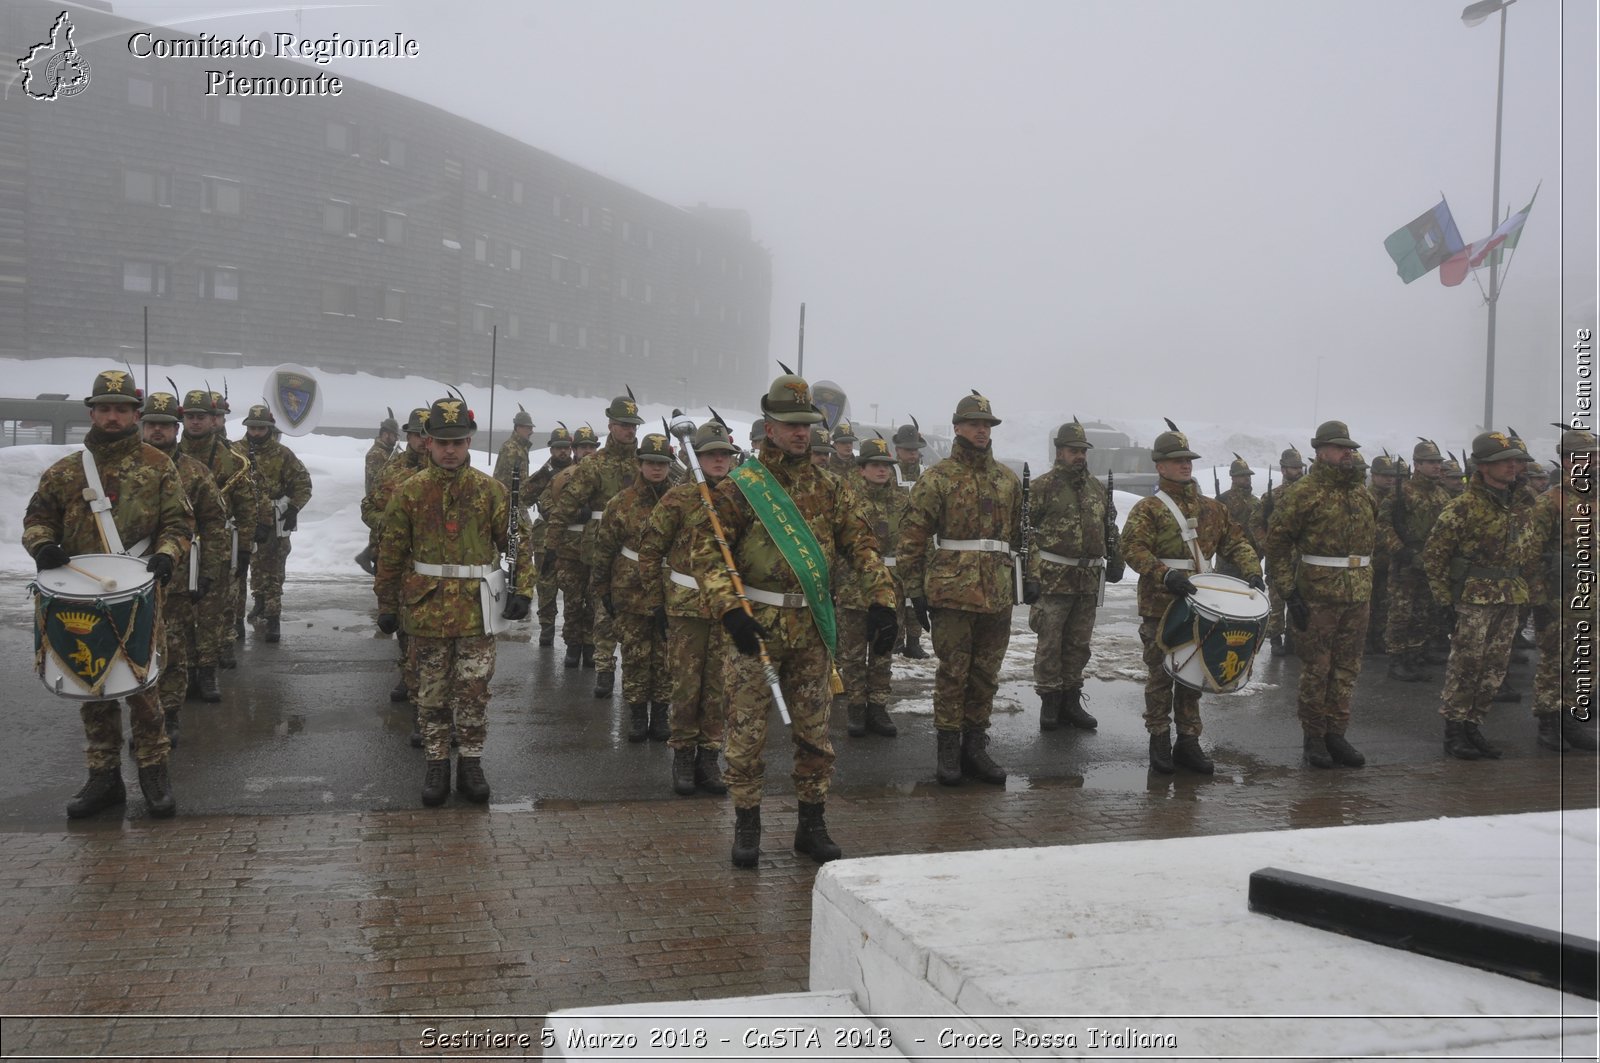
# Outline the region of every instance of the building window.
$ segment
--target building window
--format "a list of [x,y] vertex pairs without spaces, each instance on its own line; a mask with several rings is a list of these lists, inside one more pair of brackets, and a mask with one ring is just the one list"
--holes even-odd
[[124,196],[127,201],[167,206],[171,205],[169,178],[167,174],[140,170],[125,170],[123,175],[124,179]]
[[587,348],[588,344],[588,339],[587,328],[584,326],[578,326],[576,330],[576,346],[581,349]]
[[628,335],[625,333],[618,333],[617,341],[619,354],[627,355],[628,351]]
[[385,210],[382,214],[382,234],[380,238],[386,243],[395,244],[400,244],[404,242],[404,236],[406,216],[402,213]]
[[651,354],[651,346],[648,338],[640,339],[640,353],[643,358],[649,358]]
[[479,236],[474,238],[474,259],[480,262],[487,262],[488,258],[488,242],[486,237]]
[[581,206],[580,211],[580,224],[584,227],[590,227],[590,207],[586,204]]
[[633,242],[633,234],[631,222],[625,219],[622,223],[622,238],[624,242],[629,243]]
[[339,200],[329,200],[324,203],[323,212],[324,216],[323,227],[325,233],[336,235],[348,235],[354,233],[354,209],[351,203]]
[[476,188],[478,192],[486,194],[490,192],[490,175],[488,169],[479,166],[476,170]]
[[472,304],[471,327],[474,334],[487,334],[493,324],[493,308],[485,304]]
[[630,297],[630,290],[629,279],[626,275],[622,275],[619,279],[619,297],[626,300]]
[[554,282],[559,283],[563,281],[564,273],[564,267],[567,261],[563,256],[551,255],[551,266],[550,279]]
[[403,139],[393,136],[385,136],[381,144],[379,159],[383,163],[402,168],[406,165],[407,142]]
[[202,208],[205,212],[230,215],[239,215],[241,205],[241,186],[239,182],[224,178],[203,176],[203,203]]
[[443,160],[443,172],[445,177],[450,180],[457,181],[461,181],[463,174],[463,167],[460,160],[452,157],[446,156]]
[[442,235],[443,244],[448,250],[459,251],[463,248],[459,237],[459,232],[451,222],[443,222]]
[[128,261],[123,264],[123,273],[122,286],[124,291],[163,297],[170,293],[170,269],[166,264],[143,261]]
[[513,245],[509,250],[509,267],[514,271],[521,271],[522,267],[522,249]]
[[563,215],[563,197],[557,193],[552,199],[552,216],[560,219]]
[[520,320],[517,314],[507,314],[507,328],[506,330],[508,338],[515,339],[520,338]]
[[552,345],[560,345],[560,327],[557,322],[553,321],[549,323],[548,334],[548,342]]
[[578,273],[576,282],[579,287],[587,288],[590,284],[590,280],[589,267],[585,264],[579,264],[578,269]]
[[521,205],[524,201],[524,185],[521,180],[513,179],[511,182],[511,199],[514,204]]
[[322,312],[326,314],[353,317],[357,314],[357,287],[353,284],[333,282],[325,282],[322,286]]
[[133,106],[165,113],[169,110],[169,95],[167,83],[139,76],[129,76],[127,84],[127,102]]
[[239,270],[229,267],[202,267],[199,276],[199,294],[203,298],[225,301],[237,301],[239,297]]
[[205,103],[206,114],[208,119],[219,124],[237,127],[241,125],[241,104],[239,99],[234,97],[207,97]]
[[653,302],[653,288],[651,284],[647,283],[644,285],[643,296],[643,302],[649,304]]
[[405,292],[397,289],[384,289],[383,294],[383,302],[382,319],[390,321],[400,322],[404,320]]
[[329,120],[325,127],[325,145],[328,149],[351,155],[358,154],[358,138],[356,126],[352,123]]

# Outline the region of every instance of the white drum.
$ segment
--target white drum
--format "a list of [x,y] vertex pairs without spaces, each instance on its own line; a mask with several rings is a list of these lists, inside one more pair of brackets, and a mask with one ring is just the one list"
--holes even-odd
[[1255,656],[1261,644],[1270,607],[1267,594],[1234,577],[1213,573],[1199,573],[1189,576],[1198,592],[1171,604],[1160,625],[1158,645],[1166,654],[1164,666],[1175,682],[1192,689],[1214,693],[1232,693],[1242,688],[1249,680]]
[[75,556],[68,565],[45,570],[36,574],[31,587],[35,595],[35,634],[36,672],[47,687],[58,696],[81,701],[109,700],[146,690],[158,682],[163,649],[155,644],[158,625],[156,586],[144,559],[121,554],[86,554]]

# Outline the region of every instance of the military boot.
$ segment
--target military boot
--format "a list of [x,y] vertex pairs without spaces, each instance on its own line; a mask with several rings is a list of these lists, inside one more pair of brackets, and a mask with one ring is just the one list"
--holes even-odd
[[1476,760],[1481,758],[1481,753],[1465,734],[1463,721],[1445,720],[1444,751],[1450,756],[1464,760]]
[[404,677],[398,680],[389,693],[389,700],[394,703],[404,703],[410,699],[410,693]]
[[793,844],[794,851],[809,854],[815,862],[822,864],[839,858],[843,855],[841,849],[829,836],[824,816],[825,805],[822,801],[814,803],[801,801],[799,805],[799,817]]
[[939,784],[947,786],[958,786],[962,784],[961,754],[962,737],[960,731],[948,730],[936,730],[936,776]]
[[555,638],[555,627],[552,625],[541,625],[538,643],[539,647],[553,647]]
[[1095,730],[1098,725],[1097,719],[1083,708],[1083,702],[1088,699],[1080,687],[1061,692],[1060,720],[1064,724],[1083,730]]
[[1325,736],[1321,735],[1305,734],[1303,738],[1303,751],[1305,760],[1310,766],[1321,769],[1332,769],[1335,765],[1335,760],[1328,748]]
[[590,643],[582,645],[582,666],[586,669],[591,669],[595,668],[595,652],[596,648],[594,644]]
[[727,787],[722,775],[719,763],[719,751],[712,747],[700,747],[696,752],[694,774],[695,787],[709,793],[719,795],[726,794]]
[[646,702],[629,703],[630,726],[627,736],[627,740],[632,743],[644,742],[648,737],[649,719],[649,708]]
[[1399,654],[1391,655],[1387,674],[1390,679],[1402,682],[1428,682],[1433,680],[1433,675],[1423,670],[1421,652],[1416,650],[1409,650]]
[[234,629],[234,641],[243,641],[245,638],[245,621],[242,617],[235,620]]
[[592,693],[595,698],[600,699],[610,698],[614,692],[615,675],[614,671],[597,671],[595,685]]
[[422,803],[428,807],[436,807],[442,805],[447,798],[450,789],[451,773],[450,762],[447,755],[444,759],[426,761],[424,782],[421,793]]
[[862,737],[867,733],[866,716],[866,704],[849,704],[847,710],[847,734],[852,737]]
[[649,740],[665,742],[671,738],[670,710],[670,703],[652,702],[650,706],[648,729]]
[[187,679],[184,698],[186,701],[199,699],[200,695],[198,668],[190,668],[187,672]]
[[263,618],[265,605],[261,595],[255,595],[253,598],[253,605],[246,618],[247,620],[254,621]]
[[1541,713],[1536,716],[1537,728],[1537,742],[1540,747],[1564,754],[1572,747],[1563,734],[1563,721],[1558,713]]
[[180,732],[180,711],[178,707],[164,710],[164,721],[165,729],[171,749],[175,749],[179,746]]
[[1172,748],[1172,740],[1169,732],[1165,731],[1150,735],[1149,744],[1149,752],[1150,766],[1152,770],[1162,774],[1173,774],[1175,770]]
[[264,637],[264,641],[268,643],[278,643],[280,640],[280,618],[276,616],[265,618],[266,626],[266,631]]
[[218,665],[222,670],[233,670],[237,668],[237,660],[232,641],[225,641],[220,649]]
[[1499,687],[1490,699],[1492,703],[1520,703],[1522,695],[1510,686],[1509,675],[1502,680]]
[[1342,734],[1328,733],[1325,737],[1326,749],[1335,762],[1345,766],[1358,768],[1365,765],[1365,756],[1354,748]]
[[908,632],[902,649],[902,655],[910,659],[926,659],[929,655],[920,644],[920,636],[913,633]]
[[897,737],[898,729],[887,711],[886,706],[869,702],[866,708],[866,726],[869,731],[882,737]]
[[197,671],[197,682],[200,699],[206,703],[221,703],[222,697],[217,681],[216,668],[212,666],[202,666]]
[[671,771],[672,784],[674,792],[682,797],[694,794],[696,789],[696,749],[692,746],[682,746],[674,749]]
[[987,751],[989,736],[985,730],[967,730],[962,733],[961,764],[962,774],[990,784],[1004,785],[1007,776],[1005,770],[994,761]]
[[1587,722],[1578,720],[1567,713],[1561,713],[1561,734],[1572,748],[1593,753],[1600,744],[1597,740],[1595,732],[1595,725],[1592,719]]
[[88,817],[108,808],[124,804],[126,800],[126,792],[120,770],[114,768],[103,771],[92,771],[83,787],[72,797],[65,808],[69,818],[75,819]]
[[410,744],[412,748],[419,749],[423,748],[424,743],[420,728],[420,712],[414,712],[413,717],[413,725],[410,736]]
[[482,768],[480,757],[457,756],[457,791],[470,802],[481,804],[486,803],[490,797],[490,788]]
[[176,808],[170,782],[168,757],[163,757],[160,761],[147,767],[140,767],[138,771],[139,784],[150,814],[154,818],[168,818],[175,814]]
[[575,669],[580,667],[581,663],[582,648],[580,644],[574,643],[568,643],[565,648],[563,664],[566,669]]
[[1449,658],[1449,646],[1447,642],[1442,644],[1434,643],[1425,646],[1422,652],[1422,662],[1428,665],[1442,666],[1448,664]]
[[735,808],[736,820],[731,857],[733,866],[740,868],[754,868],[758,865],[761,828],[760,806],[750,808]]
[[1048,732],[1057,730],[1060,725],[1059,717],[1062,695],[1061,691],[1041,691],[1039,694],[1041,701],[1039,721],[1039,731]]
[[1487,759],[1501,759],[1503,752],[1486,738],[1475,721],[1468,721],[1462,724],[1462,732],[1468,741]]
[[1282,635],[1274,635],[1269,637],[1269,643],[1271,650],[1271,655],[1275,657],[1284,655],[1284,643]]
[[1199,774],[1212,775],[1215,769],[1213,760],[1204,752],[1199,742],[1198,736],[1181,734],[1177,736],[1172,755],[1172,760],[1176,766],[1180,766]]

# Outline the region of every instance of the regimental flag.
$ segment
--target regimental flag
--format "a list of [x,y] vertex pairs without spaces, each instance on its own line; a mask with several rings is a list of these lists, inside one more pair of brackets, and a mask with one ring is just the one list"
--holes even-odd
[[1444,286],[1455,286],[1462,283],[1470,270],[1478,268],[1492,256],[1504,249],[1515,249],[1537,194],[1537,189],[1534,196],[1523,209],[1507,218],[1489,237],[1478,241],[1448,258],[1440,267],[1440,280]]
[[1442,199],[1439,203],[1387,237],[1384,242],[1385,249],[1396,264],[1398,275],[1407,284],[1423,276],[1463,249],[1464,245],[1446,201]]

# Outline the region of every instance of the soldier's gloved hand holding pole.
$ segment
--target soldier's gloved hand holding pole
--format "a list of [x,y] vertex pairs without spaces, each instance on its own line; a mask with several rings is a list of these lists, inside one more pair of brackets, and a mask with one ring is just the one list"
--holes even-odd
[[39,547],[34,557],[39,572],[67,565],[71,559],[71,555],[59,544],[52,542],[47,542]]
[[894,609],[887,606],[873,604],[868,607],[867,612],[866,629],[871,652],[878,656],[885,656],[891,653],[895,647],[898,635],[898,624]]
[[166,554],[158,553],[151,556],[147,562],[147,569],[155,578],[158,583],[163,586],[167,585],[173,573],[174,567],[172,558]]
[[288,504],[285,509],[282,520],[282,527],[285,532],[293,532],[297,530],[297,521],[298,509],[292,504]]
[[1188,596],[1196,594],[1198,589],[1182,570],[1169,568],[1162,578],[1164,588],[1170,593],[1176,596]]
[[1286,606],[1290,614],[1291,620],[1296,630],[1304,632],[1308,628],[1310,616],[1309,607],[1297,588],[1290,593],[1286,601]]
[[728,632],[738,652],[747,656],[758,656],[761,650],[761,639],[768,633],[754,618],[741,609],[731,609],[722,616],[721,623]]
[[502,615],[505,620],[518,621],[525,619],[529,616],[531,608],[531,600],[528,596],[513,593],[508,596],[506,604],[503,608]]
[[394,634],[399,629],[399,622],[397,614],[389,612],[379,613],[377,620],[377,625],[382,632],[386,634]]
[[538,571],[540,577],[548,579],[555,574],[557,562],[557,555],[555,550],[546,550],[541,557]]
[[1023,604],[1030,605],[1035,604],[1042,595],[1042,587],[1039,581],[1025,579],[1023,583],[1023,593],[1022,598]]
[[912,597],[911,603],[916,619],[923,630],[931,632],[931,624],[926,597]]
[[253,541],[258,544],[263,544],[267,543],[274,533],[274,526],[270,523],[258,523],[253,534]]

